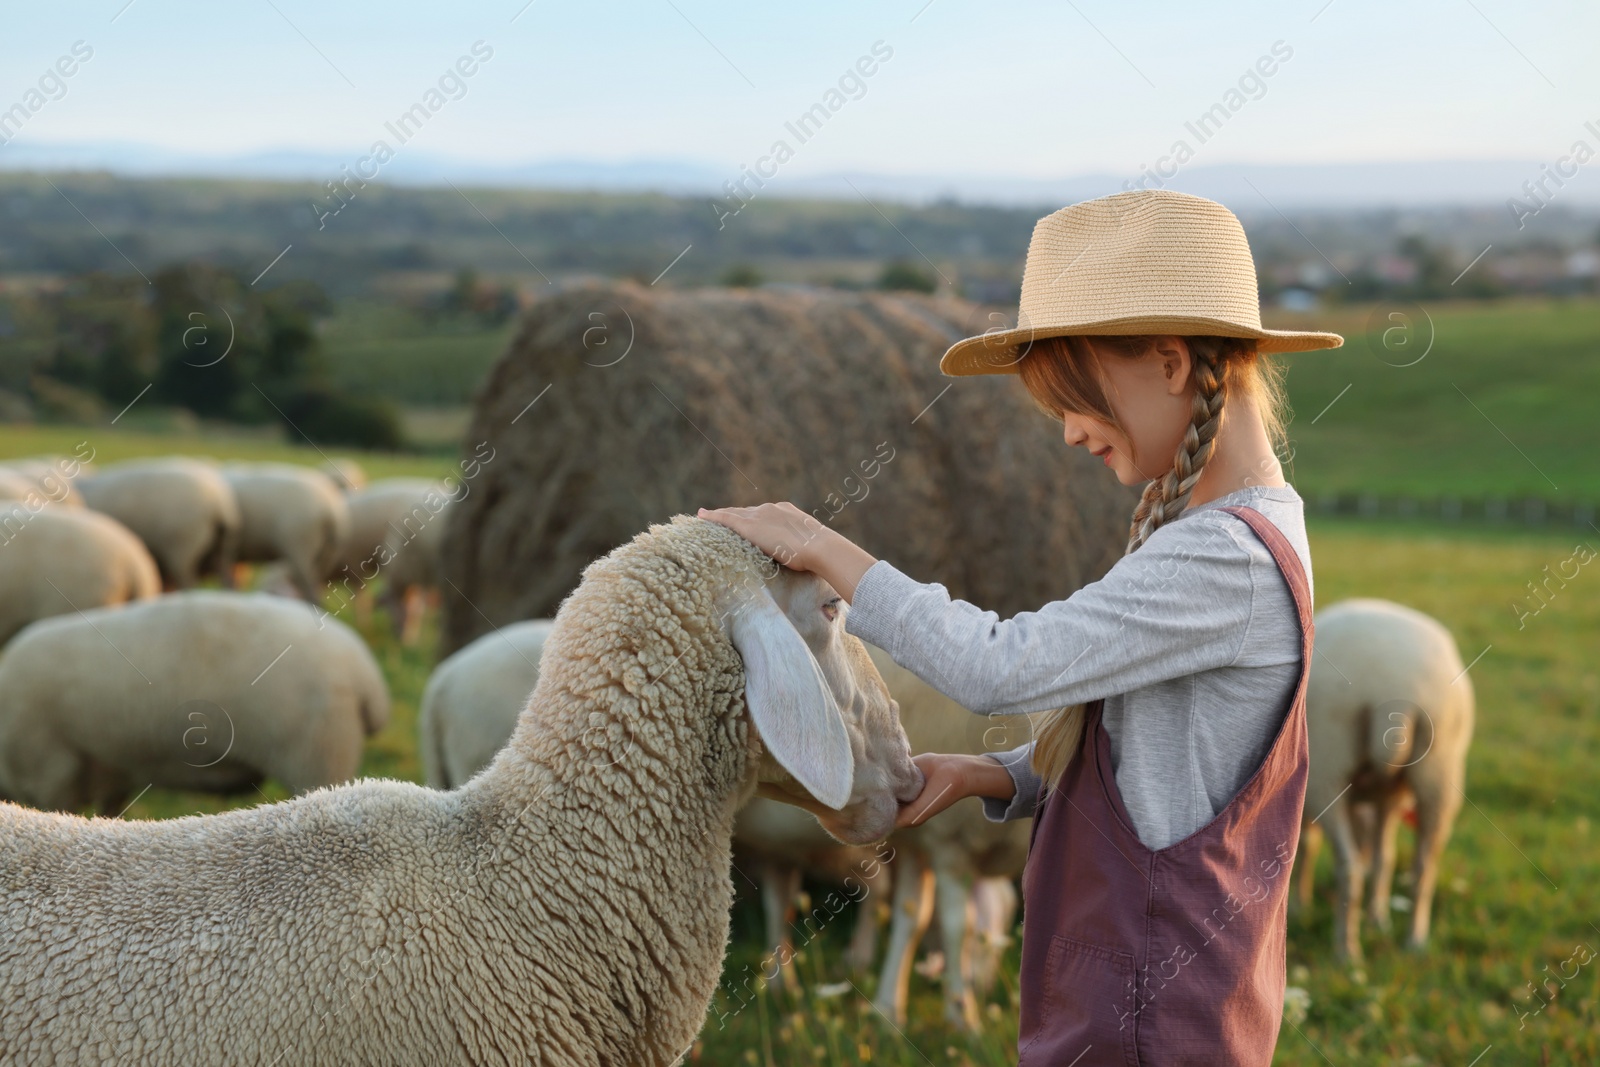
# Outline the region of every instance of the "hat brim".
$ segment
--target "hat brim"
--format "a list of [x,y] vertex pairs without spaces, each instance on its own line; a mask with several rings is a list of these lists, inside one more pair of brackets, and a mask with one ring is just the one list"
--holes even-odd
[[1262,353],[1296,352],[1341,347],[1345,339],[1340,335],[1326,332],[1255,329],[1217,320],[1198,318],[1124,318],[1064,327],[1044,327],[1030,326],[990,332],[956,342],[941,356],[940,369],[945,376],[963,376],[983,374],[1017,374],[1019,361],[1026,355],[1033,341],[1052,336],[1087,335],[1176,334],[1182,336],[1204,335],[1254,338],[1259,341],[1258,351]]

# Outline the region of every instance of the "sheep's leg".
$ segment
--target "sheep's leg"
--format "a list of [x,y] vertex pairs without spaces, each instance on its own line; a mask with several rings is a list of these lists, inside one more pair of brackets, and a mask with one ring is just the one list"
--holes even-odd
[[892,877],[889,865],[880,863],[870,877],[861,875],[866,892],[857,904],[857,916],[851,939],[845,954],[845,962],[853,973],[865,973],[870,970],[876,953],[877,935],[882,916],[882,898],[892,889]]
[[775,991],[784,987],[792,953],[792,940],[789,934],[790,924],[796,914],[796,902],[801,886],[801,871],[796,867],[775,863],[763,863],[758,872],[767,934],[766,941],[771,956],[762,961],[761,970],[762,975],[773,974],[770,983]]
[[1391,929],[1390,913],[1392,884],[1396,861],[1396,841],[1399,824],[1407,793],[1405,789],[1393,789],[1385,793],[1380,800],[1374,832],[1376,838],[1375,851],[1376,862],[1373,868],[1367,910],[1369,919],[1380,929],[1387,932]]
[[1332,847],[1338,892],[1334,928],[1334,946],[1337,957],[1351,963],[1358,963],[1363,959],[1359,936],[1360,903],[1364,874],[1361,852],[1352,821],[1350,804],[1347,796],[1340,796],[1321,818]]
[[907,849],[901,849],[894,862],[894,899],[888,946],[874,1003],[878,1011],[897,1025],[905,1023],[910,980],[915,949],[931,921],[934,899],[934,875],[918,856]]
[[972,883],[971,878],[943,863],[937,863],[934,868],[936,889],[935,896],[941,936],[945,952],[945,965],[943,977],[944,1012],[947,1022],[975,1033],[981,1027],[975,998],[969,984],[973,955],[970,935],[973,929],[969,923]]
[[1438,759],[1439,767],[1423,769],[1430,762],[1426,758],[1414,769],[1413,783],[1416,805],[1417,826],[1413,863],[1414,901],[1407,947],[1414,950],[1425,949],[1431,925],[1431,907],[1437,884],[1439,861],[1464,797],[1459,787],[1459,778],[1444,770],[1444,760],[1436,753],[1429,758]]
[[404,611],[406,588],[391,577],[385,576],[381,590],[375,596],[376,603],[389,616],[392,634],[399,636],[405,624]]
[[401,643],[406,646],[415,645],[420,639],[427,599],[426,592],[420,587],[412,586],[405,591],[403,611],[403,625],[401,635]]
[[1302,917],[1309,917],[1313,905],[1316,867],[1324,836],[1320,826],[1316,823],[1306,823],[1302,828],[1301,837],[1295,863],[1296,892],[1290,897],[1290,901]]
[[974,948],[972,972],[972,984],[976,997],[985,998],[993,986],[1006,948],[1011,942],[1019,900],[1016,887],[1009,877],[982,878],[975,884],[972,897],[974,916],[973,928],[977,936]]
[[303,561],[291,561],[289,565],[290,575],[293,585],[303,599],[313,606],[321,606],[321,593],[313,574],[321,572],[314,569],[316,564]]

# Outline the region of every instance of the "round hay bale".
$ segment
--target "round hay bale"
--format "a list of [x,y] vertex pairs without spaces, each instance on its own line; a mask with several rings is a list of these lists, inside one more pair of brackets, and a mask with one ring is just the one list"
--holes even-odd
[[467,449],[489,457],[451,514],[443,544],[443,646],[452,651],[489,629],[522,619],[552,616],[587,564],[654,523],[698,508],[790,500],[920,581],[941,581],[952,594],[1007,617],[1066,596],[1104,573],[1121,553],[1135,496],[1093,457],[1062,443],[1059,424],[1039,414],[1014,376],[943,377],[936,364],[949,342],[992,325],[978,305],[926,296],[805,289],[656,290],[633,283],[587,282],[564,285],[528,310],[517,335],[478,391]]

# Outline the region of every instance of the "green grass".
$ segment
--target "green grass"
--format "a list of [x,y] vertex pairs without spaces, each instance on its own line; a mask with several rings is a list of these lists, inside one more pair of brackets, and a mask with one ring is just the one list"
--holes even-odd
[[[0,459],[44,454],[85,455],[90,448],[95,464],[174,453],[212,456],[219,459],[291,462],[317,466],[327,457],[350,457],[356,459],[370,478],[401,476],[443,476],[459,472],[452,456],[399,454],[331,446],[319,449],[308,444],[290,444],[276,431],[253,431],[243,428],[205,424],[192,432],[154,431],[108,427],[52,424],[0,424]],[[88,449],[81,453],[77,449],[86,441]]]
[[363,395],[384,397],[405,405],[424,407],[452,407],[470,402],[477,387],[509,341],[515,329],[515,318],[498,328],[469,325],[430,327],[403,306],[351,300],[344,302],[319,332],[335,385],[343,390]]
[[[1523,300],[1481,304],[1438,304],[1406,310],[1399,305],[1365,306],[1312,315],[1274,316],[1270,324],[1282,328],[1321,328],[1344,334],[1344,347],[1292,356],[1287,380],[1295,417],[1289,428],[1294,450],[1294,479],[1305,495],[1334,490],[1408,493],[1420,496],[1528,493],[1563,500],[1600,498],[1600,465],[1594,462],[1600,434],[1594,398],[1600,395],[1600,303],[1593,300]],[[1413,366],[1395,366],[1421,357],[1431,329],[1433,348]],[[1411,329],[1387,317],[1390,312],[1404,313]],[[1381,339],[1392,328],[1388,349]]]

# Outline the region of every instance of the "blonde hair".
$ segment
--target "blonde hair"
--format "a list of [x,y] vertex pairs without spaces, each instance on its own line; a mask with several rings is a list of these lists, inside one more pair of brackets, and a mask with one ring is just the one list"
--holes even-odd
[[[1169,469],[1147,485],[1133,513],[1124,555],[1137,550],[1157,528],[1181,514],[1211,455],[1227,399],[1234,394],[1250,398],[1275,449],[1283,448],[1288,409],[1282,381],[1283,368],[1258,352],[1255,339],[1214,336],[1184,337],[1190,353],[1194,386],[1192,417]],[[1019,376],[1039,409],[1056,420],[1069,412],[1095,417],[1125,433],[1106,396],[1099,370],[1099,351],[1108,350],[1118,358],[1137,359],[1149,352],[1157,339],[1151,335],[1110,335],[1102,336],[1055,336],[1036,340],[1018,363]],[[1032,765],[1049,787],[1054,788],[1081,747],[1085,712],[1080,704],[1048,712],[1036,730]]]

